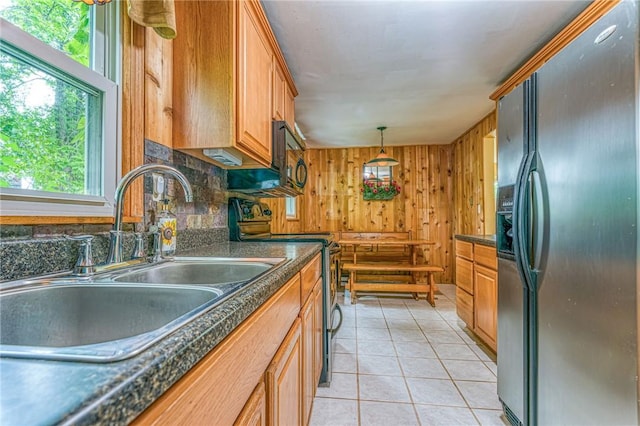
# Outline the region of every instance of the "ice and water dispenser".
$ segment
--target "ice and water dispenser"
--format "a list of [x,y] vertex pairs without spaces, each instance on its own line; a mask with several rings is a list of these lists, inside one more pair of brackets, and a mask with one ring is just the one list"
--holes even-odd
[[513,259],[514,255],[513,240],[513,227],[514,185],[509,185],[498,188],[498,198],[497,207],[496,240],[498,256]]

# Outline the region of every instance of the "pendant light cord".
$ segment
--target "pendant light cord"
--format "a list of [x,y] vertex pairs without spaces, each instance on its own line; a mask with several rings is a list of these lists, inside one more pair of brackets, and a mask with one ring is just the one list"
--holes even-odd
[[385,153],[384,148],[384,143],[383,132],[386,128],[386,126],[382,126],[377,128],[379,131],[380,129],[381,137],[381,151],[379,151]]

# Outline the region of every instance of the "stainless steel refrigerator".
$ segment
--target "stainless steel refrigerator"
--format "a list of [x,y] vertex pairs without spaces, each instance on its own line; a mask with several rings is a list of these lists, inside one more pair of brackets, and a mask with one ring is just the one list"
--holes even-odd
[[498,284],[498,394],[511,424],[539,425],[635,425],[640,422],[638,338],[640,280],[638,227],[640,223],[639,193],[640,181],[640,46],[638,1],[623,1],[552,58],[528,80],[498,102],[498,201],[497,212]]

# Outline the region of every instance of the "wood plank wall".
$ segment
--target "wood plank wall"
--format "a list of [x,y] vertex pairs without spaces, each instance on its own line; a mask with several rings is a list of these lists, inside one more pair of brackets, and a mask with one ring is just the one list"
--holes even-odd
[[336,232],[344,230],[393,232],[413,230],[414,238],[422,238],[436,241],[436,245],[425,252],[429,263],[442,265],[446,272],[439,278],[440,282],[453,282],[451,273],[453,244],[451,223],[453,200],[452,145],[432,145],[425,146],[385,147],[387,153],[399,161],[400,165],[393,168],[393,177],[402,187],[400,194],[390,201],[364,201],[360,192],[362,181],[362,164],[377,155],[379,147],[331,149],[310,149],[304,154],[308,167],[308,179],[304,195],[297,198],[301,208],[299,221],[287,221],[284,215],[284,200],[266,200],[274,212],[272,227],[277,232]]
[[[393,168],[393,177],[402,187],[401,194],[390,201],[364,201],[360,192],[362,181],[362,164],[378,154],[378,148],[309,149],[305,153],[309,176],[304,195],[297,197],[300,211],[298,220],[287,220],[285,216],[285,201],[280,199],[264,199],[273,211],[272,232],[324,232],[353,231],[392,232],[412,230],[414,237],[436,241],[436,245],[424,254],[429,263],[444,266],[445,272],[436,279],[443,283],[454,283],[454,254],[453,240],[455,234],[484,234],[483,169],[483,137],[496,128],[495,112],[492,112],[449,145],[386,147],[387,153],[399,161],[400,165]],[[481,207],[478,215],[477,208],[478,203]]]
[[452,144],[453,149],[454,175],[454,192],[453,229],[455,234],[485,234],[484,219],[485,212],[484,205],[484,173],[483,166],[484,138],[496,128],[496,116],[495,110],[458,138]]

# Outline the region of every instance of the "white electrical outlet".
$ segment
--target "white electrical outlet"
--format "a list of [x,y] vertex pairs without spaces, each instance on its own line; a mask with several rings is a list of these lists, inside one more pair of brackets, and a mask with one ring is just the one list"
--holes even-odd
[[152,199],[155,201],[159,201],[164,198],[165,186],[165,180],[163,175],[155,173],[152,173],[153,183],[153,190]]

